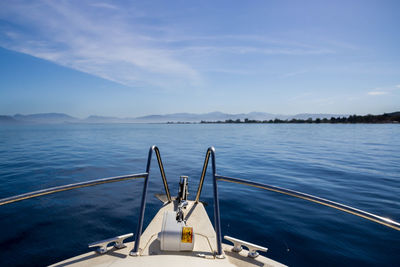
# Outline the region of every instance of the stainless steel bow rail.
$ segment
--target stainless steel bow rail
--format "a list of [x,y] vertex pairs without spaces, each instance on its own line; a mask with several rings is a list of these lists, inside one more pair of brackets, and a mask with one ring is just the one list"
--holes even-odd
[[[222,248],[219,204],[217,182],[218,180],[228,182],[235,183],[258,188],[302,199],[349,213],[394,229],[400,231],[400,223],[394,221],[389,219],[348,206],[322,198],[296,191],[275,186],[254,182],[247,180],[218,175],[216,172],[215,153],[215,149],[211,147],[207,150],[197,192],[195,202],[198,203],[199,201],[210,157],[211,155],[212,161],[213,191],[214,199],[214,225],[216,233],[217,243],[217,258],[223,258]],[[6,198],[0,199],[0,206],[11,203],[54,193],[97,185],[141,178],[145,178],[144,183],[142,197],[134,247],[129,255],[138,256],[139,245],[142,232],[147,193],[148,181],[150,174],[151,161],[153,152],[156,154],[158,164],[162,178],[168,202],[172,201],[159,150],[156,146],[152,146],[149,150],[146,171],[145,173],[134,174],[100,179],[49,188],[19,195]],[[103,240],[103,243],[115,242],[119,246],[118,240]],[[244,245],[254,245],[250,243],[244,243],[241,241]]]
[[157,159],[164,185],[168,201],[169,202],[173,201],[171,199],[170,193],[165,175],[165,173],[161,159],[160,153],[158,147],[154,146],[152,146],[149,151],[146,172],[148,174],[145,178],[142,195],[140,212],[139,217],[134,247],[132,251],[130,253],[131,256],[139,256],[139,245],[141,237],[143,225],[144,215],[146,203],[147,189],[148,185],[148,181],[151,164],[152,154],[153,150],[156,153]]
[[158,147],[152,146],[149,150],[146,171],[145,173],[133,174],[129,175],[106,178],[99,179],[83,182],[49,188],[19,195],[6,198],[0,199],[0,206],[23,200],[37,197],[64,191],[93,186],[103,184],[116,182],[130,180],[140,178],[144,178],[143,194],[142,195],[141,205],[138,223],[135,240],[135,246],[133,251],[137,253],[143,226],[143,223],[146,200],[148,181],[150,174],[150,169],[152,156],[153,152],[155,152],[157,159],[158,164],[162,178],[168,202],[172,201],[165,174],[164,168],[162,162],[160,153]]
[[235,183],[258,188],[294,197],[302,199],[349,213],[394,229],[400,231],[400,223],[393,220],[358,209],[342,204],[322,198],[308,194],[284,188],[250,181],[242,179],[223,176],[216,173],[215,158],[215,149],[211,146],[207,151],[206,155],[195,201],[199,203],[199,200],[203,184],[210,156],[212,157],[212,169],[214,193],[214,213],[217,237],[218,254],[220,254],[221,245],[219,205],[218,203],[217,182],[218,180],[228,182]]
[[211,154],[212,158],[212,167],[213,183],[214,205],[214,225],[216,233],[217,243],[217,257],[221,258],[223,257],[222,248],[221,234],[220,215],[219,207],[218,190],[217,186],[215,156],[215,151],[214,147],[211,147],[207,150],[201,176],[196,196],[195,202],[198,203],[202,189],[205,176],[207,169],[210,156]]
[[313,202],[322,205],[330,207],[348,213],[358,216],[363,218],[386,226],[394,229],[400,231],[400,223],[399,223],[388,218],[383,217],[355,208],[339,203],[322,198],[315,196],[292,190],[270,185],[248,181],[248,180],[241,179],[217,175],[215,179],[222,181],[240,184],[254,187],[283,194]]
[[0,199],[0,206],[3,205],[8,204],[19,201],[37,197],[41,196],[55,193],[65,191],[81,188],[93,186],[103,184],[123,181],[135,179],[140,178],[144,178],[149,175],[146,173],[141,173],[139,174],[134,174],[122,176],[112,177],[99,179],[83,182],[71,184],[60,186],[53,187],[41,190],[31,192],[27,193],[6,198]]

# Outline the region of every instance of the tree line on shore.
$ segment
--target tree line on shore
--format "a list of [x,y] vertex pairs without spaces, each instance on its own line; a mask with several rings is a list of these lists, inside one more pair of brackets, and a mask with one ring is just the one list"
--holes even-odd
[[360,115],[353,115],[346,117],[331,117],[330,119],[326,118],[321,118],[323,119],[318,118],[314,119],[310,118],[306,119],[295,119],[295,118],[288,120],[283,120],[275,118],[274,120],[253,120],[246,118],[243,120],[238,119],[232,120],[234,119],[228,119],[224,121],[206,121],[202,120],[201,123],[318,123],[378,123],[400,123],[400,111],[398,112],[386,113],[379,115],[372,115],[370,114],[362,116]]

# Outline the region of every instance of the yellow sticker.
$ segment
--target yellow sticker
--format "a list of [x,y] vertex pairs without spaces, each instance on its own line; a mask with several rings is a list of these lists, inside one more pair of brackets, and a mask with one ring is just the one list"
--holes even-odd
[[192,243],[193,239],[193,228],[191,227],[183,227],[182,230],[182,235],[181,242],[184,243]]

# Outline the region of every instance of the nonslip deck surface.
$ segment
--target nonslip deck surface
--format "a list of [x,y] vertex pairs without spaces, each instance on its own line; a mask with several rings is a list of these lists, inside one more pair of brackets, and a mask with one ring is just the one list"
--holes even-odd
[[284,265],[262,256],[252,259],[247,256],[247,251],[243,250],[239,253],[231,252],[232,246],[223,244],[223,250],[226,257],[223,259],[216,259],[214,256],[216,249],[216,237],[214,229],[205,210],[204,206],[200,203],[196,204],[191,200],[185,211],[185,217],[188,226],[194,227],[195,239],[194,250],[189,252],[172,252],[160,250],[160,243],[157,239],[157,235],[161,230],[164,211],[172,211],[176,208],[176,204],[172,203],[166,204],[160,209],[142,235],[140,243],[140,256],[134,257],[128,255],[134,246],[134,242],[130,242],[126,243],[127,247],[119,250],[112,248],[105,254],[100,255],[94,251],[71,258],[53,265],[58,267],[65,266],[114,266],[118,267],[127,266],[188,266],[192,267],[199,266],[284,266]]

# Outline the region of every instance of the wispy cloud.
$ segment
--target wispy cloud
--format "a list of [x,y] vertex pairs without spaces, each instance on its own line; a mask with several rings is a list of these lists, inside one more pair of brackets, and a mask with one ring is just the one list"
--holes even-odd
[[[6,32],[6,38],[0,38],[0,45],[9,49],[25,53],[57,63],[64,66],[88,73],[123,84],[130,85],[140,83],[160,85],[168,82],[176,85],[177,81],[186,85],[199,83],[200,75],[193,67],[174,57],[170,51],[158,48],[145,41],[140,31],[135,31],[135,25],[128,24],[127,19],[120,13],[116,14],[112,11],[118,7],[103,3],[93,4],[78,9],[67,2],[44,1],[36,4],[23,4],[7,6],[0,4],[0,17],[24,26]],[[89,8],[106,8],[104,16],[92,16]],[[153,28],[153,32],[159,29]]]
[[368,92],[367,95],[374,96],[384,95],[392,93],[399,88],[400,88],[400,85],[395,85],[393,86],[381,87],[373,89],[373,90]]
[[109,3],[101,2],[97,3],[91,3],[90,6],[97,7],[101,8],[112,9],[116,10],[120,8],[116,6]]
[[298,70],[300,71],[295,71],[286,73],[280,76],[282,78],[292,77],[295,76],[303,74],[308,72],[308,70]]
[[335,52],[328,49],[323,49],[307,48],[309,49],[294,47],[286,48],[278,47],[272,48],[266,47],[244,46],[224,46],[218,45],[220,46],[191,46],[182,48],[178,48],[180,52],[216,52],[220,53],[243,54],[253,54],[276,55],[313,55],[330,54]]
[[371,91],[366,94],[373,96],[384,95],[388,93],[385,91]]
[[242,70],[237,69],[221,68],[208,68],[203,70],[206,72],[211,72],[227,74],[242,75],[251,75],[257,73],[255,70],[246,70],[240,69]]
[[[58,64],[130,86],[141,85],[151,85],[159,87],[178,87],[183,88],[203,85],[203,77],[208,70],[233,74],[253,74],[260,71],[254,62],[251,68],[243,69],[242,65],[233,66],[226,63],[225,56],[231,57],[231,62],[238,62],[246,56],[257,58],[276,56],[315,56],[335,54],[335,45],[320,46],[282,38],[275,38],[264,35],[244,34],[198,35],[194,32],[189,34],[183,29],[168,28],[168,23],[156,23],[161,18],[154,18],[154,14],[145,12],[131,6],[122,7],[113,2],[82,3],[79,7],[67,1],[53,1],[44,0],[32,2],[0,3],[0,19],[10,22],[8,27],[0,30],[0,46],[48,60]],[[303,72],[285,73],[283,77],[298,75]]]

